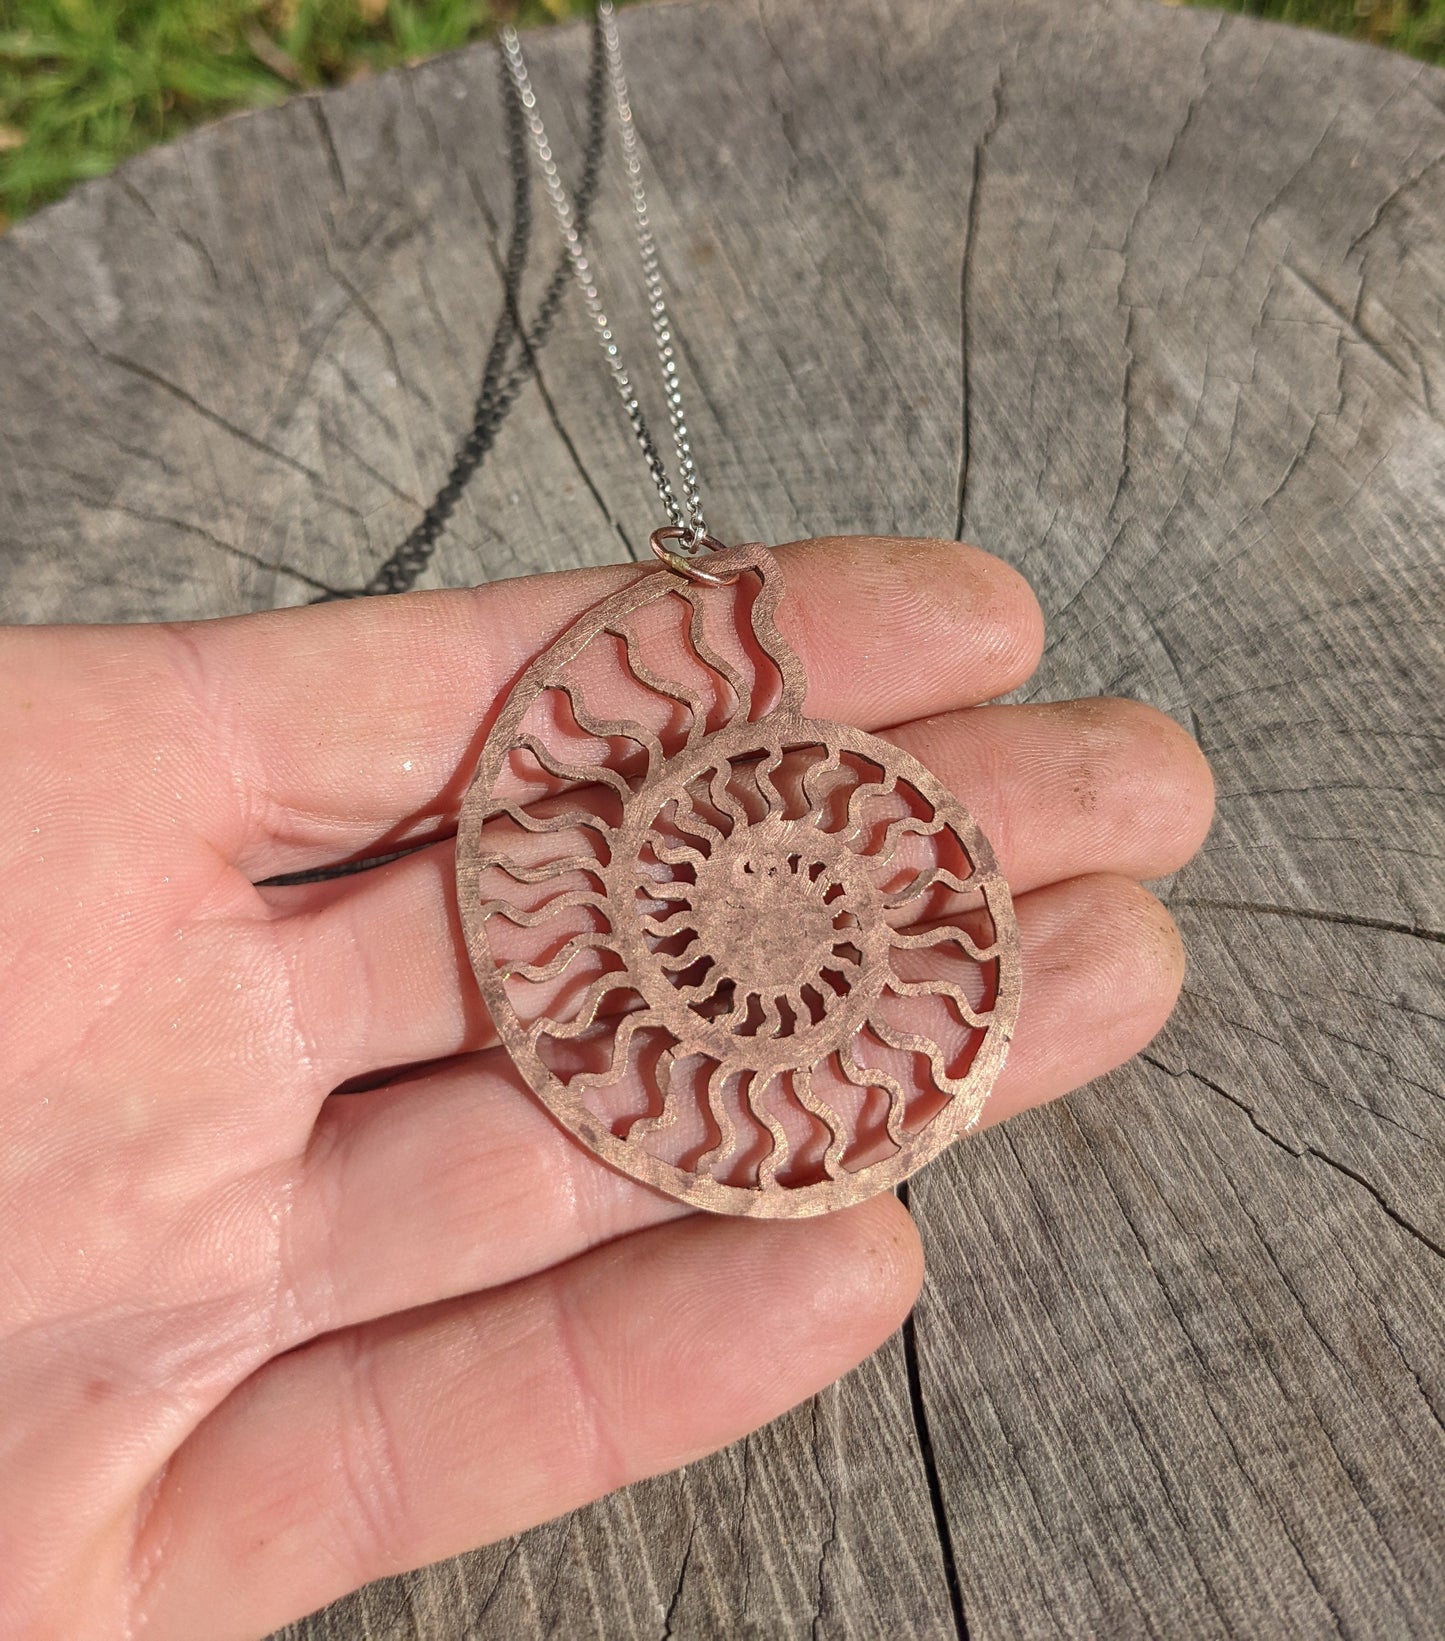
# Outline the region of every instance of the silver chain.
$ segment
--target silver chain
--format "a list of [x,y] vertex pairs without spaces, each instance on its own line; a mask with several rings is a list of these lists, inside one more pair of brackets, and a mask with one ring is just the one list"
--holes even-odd
[[671,324],[642,174],[641,156],[622,59],[612,0],[599,0],[598,11],[603,31],[637,240],[685,502],[679,503],[666,468],[650,436],[633,383],[620,354],[581,235],[576,228],[573,204],[560,174],[544,125],[516,30],[508,24],[501,31],[502,46],[540,164],[544,183],[572,266],[614,382],[665,509],[688,551],[697,551],[707,535],[681,392]]

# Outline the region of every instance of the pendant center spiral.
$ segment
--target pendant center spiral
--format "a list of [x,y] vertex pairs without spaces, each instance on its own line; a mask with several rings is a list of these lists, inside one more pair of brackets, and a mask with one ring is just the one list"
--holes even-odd
[[812,818],[784,814],[765,759],[738,756],[713,760],[676,783],[620,852],[631,865],[635,918],[630,943],[637,976],[649,1004],[683,1036],[703,1039],[719,1060],[745,1067],[811,1064],[853,1033],[882,986],[884,929],[877,913],[878,893],[846,837],[819,829]]
[[748,828],[734,848],[726,848],[698,872],[696,907],[700,939],[705,949],[734,957],[733,983],[759,995],[792,992],[809,978],[830,970],[843,980],[847,967],[856,964],[856,946],[849,940],[858,918],[842,900],[846,892],[840,875],[821,860],[810,858],[822,852],[788,835],[795,827],[777,822]]

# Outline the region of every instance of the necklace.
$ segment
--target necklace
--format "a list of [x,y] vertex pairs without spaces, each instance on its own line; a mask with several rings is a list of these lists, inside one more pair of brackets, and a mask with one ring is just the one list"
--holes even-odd
[[1021,998],[1020,942],[1007,887],[973,818],[920,763],[882,739],[804,714],[804,668],[775,625],[784,587],[776,557],[762,545],[726,547],[707,532],[612,2],[601,0],[598,14],[680,481],[680,500],[650,432],[608,319],[572,202],[562,183],[515,30],[501,33],[510,90],[529,132],[572,270],[668,520],[649,540],[662,566],[584,614],[521,674],[488,737],[459,815],[457,893],[470,959],[501,1041],[532,1090],[572,1135],[610,1165],[699,1209],[790,1218],[838,1208],[899,1183],[977,1121],[1006,1054]]

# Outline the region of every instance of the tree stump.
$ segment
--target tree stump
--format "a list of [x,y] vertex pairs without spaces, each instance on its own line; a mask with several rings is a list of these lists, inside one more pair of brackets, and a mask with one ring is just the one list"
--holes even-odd
[[[1194,729],[1219,776],[1219,820],[1202,857],[1166,889],[1193,963],[1177,1018],[1147,1055],[1083,1093],[956,1148],[913,1183],[931,1275],[909,1328],[841,1385],[724,1454],[452,1563],[374,1586],[287,1632],[299,1637],[655,1637],[1438,1636],[1445,1625],[1445,1164],[1442,1088],[1441,611],[1445,606],[1445,73],[1364,47],[1205,12],[1072,0],[689,0],[624,15],[663,255],[695,395],[695,441],[719,527],[736,540],[857,532],[967,536],[1027,573],[1052,621],[1038,697],[1118,692],[1158,703]],[[253,610],[363,583],[438,489],[463,431],[498,304],[509,189],[494,58],[487,46],[206,129],[78,191],[2,239],[0,600],[12,621],[139,620]],[[639,555],[657,508],[579,305],[573,304],[438,550],[430,580],[455,583]],[[529,42],[565,154],[578,153],[587,39],[574,27]],[[597,223],[602,266],[631,267],[630,224],[614,189]],[[645,319],[634,292],[614,303],[641,359]]]

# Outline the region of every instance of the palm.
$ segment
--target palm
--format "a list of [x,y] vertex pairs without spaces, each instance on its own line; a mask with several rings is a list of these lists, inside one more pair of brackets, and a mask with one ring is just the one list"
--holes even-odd
[[[12,633],[1,646],[0,953],[9,986],[0,1032],[0,1402],[7,1408],[0,1468],[0,1628],[7,1633],[253,1635],[372,1578],[500,1536],[729,1441],[827,1383],[881,1342],[911,1304],[920,1273],[916,1236],[893,1197],[799,1226],[699,1218],[598,1164],[567,1139],[519,1084],[479,1002],[456,928],[449,835],[480,722],[520,665],[568,619],[628,572],[605,572],[189,627]],[[1023,584],[995,560],[950,545],[835,543],[791,550],[785,622],[810,674],[809,710],[889,733],[969,801],[1015,887],[1028,981],[1018,1039],[985,1121],[1062,1094],[1142,1047],[1172,1006],[1181,964],[1168,916],[1134,881],[1181,865],[1209,823],[1210,779],[1191,742],[1161,716],[1126,703],[966,709],[1023,681],[1038,656],[1038,614]],[[263,879],[425,838],[436,840],[386,867],[320,884],[256,887]]]

